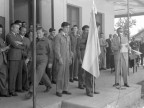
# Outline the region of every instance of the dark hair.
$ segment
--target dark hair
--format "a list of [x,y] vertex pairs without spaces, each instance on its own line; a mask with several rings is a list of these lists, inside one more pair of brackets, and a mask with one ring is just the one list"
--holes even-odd
[[61,28],[59,29],[59,33],[64,30]]
[[16,24],[23,23],[19,20],[17,20],[13,23],[18,23]]
[[61,25],[61,27],[69,26],[70,24],[67,22],[63,22]]
[[19,25],[18,26],[20,25],[17,23],[13,23],[9,26],[12,27],[15,25]]
[[26,29],[27,28],[23,26],[18,29],[21,31],[23,27],[24,28]]
[[73,25],[73,29],[75,27],[79,27],[77,25]]
[[84,25],[82,28],[82,30],[86,30],[84,29],[89,28],[89,26],[88,25]]
[[22,23],[26,23],[24,20]]
[[2,24],[0,24],[0,28],[3,28]]
[[49,31],[50,32],[56,31],[54,28],[50,28]]
[[37,30],[41,30],[43,31],[45,30],[41,27],[37,27]]
[[117,30],[117,32],[121,29],[123,28],[119,27]]

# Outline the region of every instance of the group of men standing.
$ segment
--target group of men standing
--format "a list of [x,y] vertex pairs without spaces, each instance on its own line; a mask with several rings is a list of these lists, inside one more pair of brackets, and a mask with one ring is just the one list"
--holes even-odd
[[[23,92],[23,90],[28,90],[28,79],[27,81],[28,75],[27,73],[28,71],[26,67],[27,67],[25,61],[25,60],[27,56],[27,50],[30,44],[30,40],[25,37],[26,31],[26,27],[22,26],[21,28],[20,25],[16,22],[12,24],[11,23],[10,29],[10,33],[7,34],[5,40],[1,37],[0,37],[1,41],[0,46],[1,54],[0,52],[1,58],[0,62],[1,60],[0,70],[1,74],[0,81],[1,79],[0,90],[0,95],[3,96],[8,97],[13,96],[17,96],[16,90],[18,92]],[[1,24],[0,27],[1,30],[2,31],[3,28]],[[3,33],[1,32],[0,36]]]
[[[93,84],[95,82],[92,75],[84,70],[81,66],[83,61],[84,56],[88,37],[89,29],[88,25],[82,26],[82,33],[78,33],[78,26],[74,25],[70,33],[70,24],[67,22],[63,22],[61,25],[61,29],[59,29],[59,33],[56,35],[54,27],[49,29],[50,35],[47,35],[46,31],[42,27],[37,24],[37,34],[35,37],[33,34],[33,26],[31,25],[28,33],[25,24],[21,25],[19,21],[11,24],[11,30],[6,37],[5,41],[0,37],[0,80],[1,80],[0,85],[0,95],[8,97],[11,96],[17,96],[17,92],[21,92],[28,91],[25,98],[31,98],[33,94],[33,73],[32,64],[33,58],[32,54],[33,49],[32,44],[33,46],[33,38],[36,38],[36,88],[38,87],[39,83],[43,83],[46,87],[45,92],[49,92],[52,87],[52,83],[56,84],[56,96],[61,97],[64,95],[62,94],[71,95],[71,93],[69,90],[69,82],[78,81],[78,89],[82,89],[86,88],[86,92],[87,96],[93,97],[93,93],[98,94],[100,93],[94,89]],[[109,41],[112,41],[109,47],[111,47],[114,54],[116,81],[114,87],[119,85],[119,77],[121,70],[123,73],[124,81],[124,85],[128,87],[127,78],[127,50],[121,50],[125,47],[128,48],[127,42],[127,38],[121,35],[121,27],[118,31],[118,36]],[[106,67],[106,47],[108,47],[107,43],[104,39],[101,33],[100,44],[101,51],[100,60],[100,67],[104,70]],[[0,36],[2,33],[2,27],[0,24]]]

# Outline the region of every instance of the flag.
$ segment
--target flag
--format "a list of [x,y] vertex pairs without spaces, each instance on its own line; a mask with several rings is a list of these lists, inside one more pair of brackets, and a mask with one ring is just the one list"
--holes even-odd
[[100,49],[99,41],[98,32],[96,24],[96,19],[95,14],[97,14],[97,11],[96,6],[93,0],[93,4],[92,9],[90,15],[90,23],[89,27],[90,26],[89,30],[88,39],[87,41],[85,53],[82,65],[82,68],[91,74],[95,77],[98,78],[100,74],[99,69],[99,56],[101,52]]

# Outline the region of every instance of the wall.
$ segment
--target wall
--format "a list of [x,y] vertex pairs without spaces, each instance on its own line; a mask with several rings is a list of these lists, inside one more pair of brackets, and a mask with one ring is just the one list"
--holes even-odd
[[0,8],[1,6],[0,12],[0,16],[5,17],[5,33],[6,35],[9,31],[9,0],[0,0]]
[[108,2],[105,0],[95,0],[95,2],[97,6],[98,12],[103,13],[103,22],[104,20],[103,25],[103,31],[106,39],[107,38],[109,37],[109,34],[113,34],[114,32],[114,7],[112,3]]
[[14,19],[17,20],[26,21],[27,25],[29,25],[29,16],[28,18],[29,14],[29,9],[28,0],[14,0],[15,5],[14,3],[15,7],[14,5],[14,14],[15,12]]
[[[92,4],[92,0],[55,0],[54,5],[55,3],[54,13],[55,17],[54,19],[55,23],[55,27],[58,31],[59,27],[60,29],[60,25],[63,21],[67,21],[67,12],[66,8],[67,10],[66,4],[74,5],[75,6],[80,7],[81,12],[80,13],[80,18],[82,19],[80,23],[81,27],[82,26],[86,24],[88,25],[89,24],[90,14]],[[102,24],[104,35],[105,33],[105,37],[108,38],[108,35],[112,33],[114,33],[114,11],[113,4],[110,4],[112,3],[105,1],[107,0],[95,0],[95,1],[97,8],[98,12],[102,13],[103,15],[103,26]]]
[[[57,31],[61,26],[61,24],[63,21],[67,21],[67,4],[73,5],[80,8],[80,26],[82,26],[86,24],[88,25],[89,24],[90,14],[92,4],[92,0],[54,0],[54,25]],[[103,23],[102,28],[103,26],[103,33],[104,33],[106,38],[108,38],[108,35],[112,33],[114,33],[114,9],[113,4],[110,3],[105,0],[95,0],[95,2],[97,6],[98,12],[102,13],[103,15]],[[41,0],[42,4],[42,24],[44,28],[48,30],[51,26],[51,0]]]
[[[67,11],[67,4],[73,5],[79,7],[80,9],[80,19],[83,19],[81,20],[80,21],[80,26],[82,26],[86,24],[89,24],[89,20],[88,20],[90,16],[89,11],[90,13],[91,6],[91,2],[88,1],[90,0],[55,0],[55,8],[54,13],[55,11],[54,15],[55,13],[55,19],[54,17],[55,25],[56,29],[59,29],[61,24],[63,21],[67,21],[67,13],[66,15]],[[59,8],[56,8],[57,7]]]
[[41,8],[42,6],[41,11],[41,16],[42,14],[41,18],[42,20],[42,25],[44,28],[45,29],[48,31],[50,27],[51,29],[51,0],[41,0]]

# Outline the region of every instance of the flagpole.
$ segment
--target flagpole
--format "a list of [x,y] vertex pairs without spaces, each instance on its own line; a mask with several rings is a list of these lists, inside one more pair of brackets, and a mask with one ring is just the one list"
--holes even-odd
[[[130,35],[129,22],[130,18],[129,5],[129,0],[127,0],[127,18],[128,24],[127,22],[128,30],[128,46],[129,44]],[[128,76],[129,74],[129,49],[128,51]]]
[[36,0],[33,0],[33,108],[36,108],[36,37],[35,39],[36,35]]

